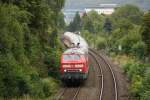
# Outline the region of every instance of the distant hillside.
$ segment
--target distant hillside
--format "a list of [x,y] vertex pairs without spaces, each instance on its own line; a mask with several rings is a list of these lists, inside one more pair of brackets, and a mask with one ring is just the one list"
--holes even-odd
[[84,8],[89,6],[93,6],[97,5],[101,3],[109,3],[124,4],[133,4],[138,6],[142,9],[145,10],[149,10],[150,8],[150,0],[66,0],[66,2],[65,9],[69,9],[80,8]]

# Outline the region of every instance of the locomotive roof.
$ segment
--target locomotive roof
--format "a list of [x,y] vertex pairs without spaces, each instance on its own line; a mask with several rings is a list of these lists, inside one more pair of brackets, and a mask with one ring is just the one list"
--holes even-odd
[[84,50],[83,50],[80,48],[69,48],[71,49],[67,49],[64,53],[65,54],[74,53],[85,54]]
[[80,45],[80,48],[88,48],[88,45],[84,38],[83,39],[80,35],[70,32],[66,32],[64,33],[64,37],[65,37],[69,38],[70,42],[74,44],[76,47],[78,43],[80,43],[79,47]]

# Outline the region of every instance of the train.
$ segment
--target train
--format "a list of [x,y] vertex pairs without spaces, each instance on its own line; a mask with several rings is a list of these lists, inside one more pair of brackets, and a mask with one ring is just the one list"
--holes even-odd
[[[70,36],[71,37],[67,36],[67,40],[69,37],[70,39],[68,40],[72,40],[71,43],[67,43],[67,45],[70,44],[69,48],[66,50],[64,52],[61,57],[60,72],[61,79],[63,83],[72,82],[84,82],[88,77],[89,70],[88,59],[88,47],[86,41],[84,41],[84,39],[79,35],[77,35],[74,33],[68,33]],[[71,38],[74,38],[74,40],[77,40],[75,41],[74,41]],[[66,34],[62,37],[64,38]],[[73,37],[73,35],[74,35],[77,37]],[[86,44],[85,46],[82,44]],[[77,39],[76,39],[75,38],[79,38]],[[70,34],[74,34],[72,35]],[[79,41],[78,39],[80,39]]]

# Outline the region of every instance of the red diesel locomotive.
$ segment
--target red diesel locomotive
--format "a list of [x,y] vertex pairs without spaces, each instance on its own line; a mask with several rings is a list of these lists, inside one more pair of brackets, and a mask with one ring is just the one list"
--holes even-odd
[[81,81],[83,81],[87,79],[89,69],[88,64],[88,51],[87,53],[84,49],[78,48],[72,48],[67,50],[62,54],[61,61],[60,71],[61,75],[61,79],[63,82],[72,81],[76,80],[76,82]]

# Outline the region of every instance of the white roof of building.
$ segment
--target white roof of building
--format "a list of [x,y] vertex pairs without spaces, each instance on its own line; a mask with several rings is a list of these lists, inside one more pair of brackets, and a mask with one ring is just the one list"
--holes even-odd
[[113,8],[117,7],[117,4],[100,4],[96,6],[91,6],[84,8],[87,9],[97,9],[104,8],[102,9],[109,8]]

